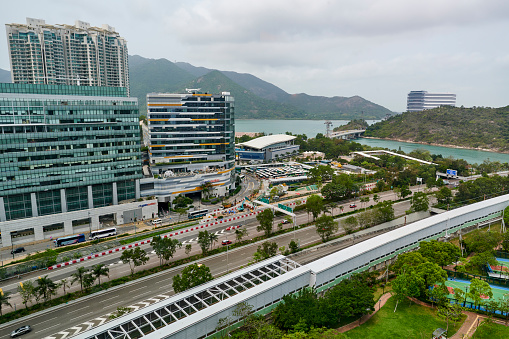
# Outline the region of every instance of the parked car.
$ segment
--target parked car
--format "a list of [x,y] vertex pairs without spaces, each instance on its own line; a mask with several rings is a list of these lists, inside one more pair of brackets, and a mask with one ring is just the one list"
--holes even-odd
[[27,333],[31,331],[32,330],[30,326],[29,325],[25,325],[25,326],[20,327],[17,329],[11,332],[10,337],[13,338]]
[[358,206],[355,204],[350,204],[350,208],[355,208]]
[[232,241],[228,240],[223,240],[222,243],[223,247],[224,245],[228,245],[232,243]]
[[11,251],[11,254],[15,254],[23,252],[25,252],[25,251],[24,247],[19,247]]
[[289,224],[290,222],[291,221],[284,219],[286,220],[284,220],[280,223],[285,224]]

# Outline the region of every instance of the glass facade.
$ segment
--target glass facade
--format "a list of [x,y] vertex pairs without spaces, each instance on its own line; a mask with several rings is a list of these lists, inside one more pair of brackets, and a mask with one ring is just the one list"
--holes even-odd
[[234,99],[228,92],[218,95],[197,93],[183,94],[147,94],[148,119],[150,138],[150,153],[151,165],[174,165],[190,163],[228,162],[228,168],[232,167],[235,155],[234,150]]
[[[126,97],[125,89],[105,87],[55,86],[21,84],[0,84],[0,196],[4,199],[5,220],[31,217],[36,209],[38,216],[64,212],[66,205],[69,212],[89,208],[89,187],[91,185],[93,208],[111,205],[118,191],[118,201],[135,198],[135,180],[142,178],[139,115],[136,99]],[[117,182],[117,192],[113,191],[113,182]],[[38,202],[32,210],[32,201]],[[111,93],[119,96],[110,97]]]

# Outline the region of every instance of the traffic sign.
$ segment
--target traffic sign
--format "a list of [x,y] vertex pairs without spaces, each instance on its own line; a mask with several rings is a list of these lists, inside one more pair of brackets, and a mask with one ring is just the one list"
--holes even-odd
[[457,170],[447,169],[446,172],[447,175],[456,176],[457,176]]
[[278,204],[278,206],[279,208],[287,211],[293,213],[293,209],[288,206],[282,204]]

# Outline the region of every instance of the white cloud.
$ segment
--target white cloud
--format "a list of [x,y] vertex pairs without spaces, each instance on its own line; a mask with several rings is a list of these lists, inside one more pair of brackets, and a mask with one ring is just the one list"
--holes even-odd
[[[2,23],[24,22],[26,16],[45,19],[49,23],[73,23],[77,18],[97,26],[106,23],[114,27],[128,40],[130,53],[152,58],[166,58],[172,61],[186,61],[197,66],[251,73],[292,93],[304,92],[315,95],[340,96],[359,95],[397,111],[405,110],[406,94],[411,90],[450,91],[458,94],[458,103],[466,105],[502,106],[508,104],[504,90],[509,73],[509,48],[504,37],[509,28],[509,2],[501,0],[383,0],[330,1],[278,0],[241,1],[237,0],[130,0],[74,2],[59,0],[48,3],[32,0],[27,0],[22,8],[13,2],[7,2],[0,13]],[[0,34],[0,68],[9,69],[5,34]]]

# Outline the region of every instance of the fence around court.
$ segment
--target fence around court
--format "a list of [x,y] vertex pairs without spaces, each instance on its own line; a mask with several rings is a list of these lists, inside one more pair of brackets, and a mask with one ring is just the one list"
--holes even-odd
[[448,270],[445,270],[449,278],[453,278],[458,279],[469,281],[475,278],[488,282],[491,285],[499,286],[507,288],[509,288],[509,280],[502,278],[498,278],[486,276],[481,276],[473,274],[467,273]]

